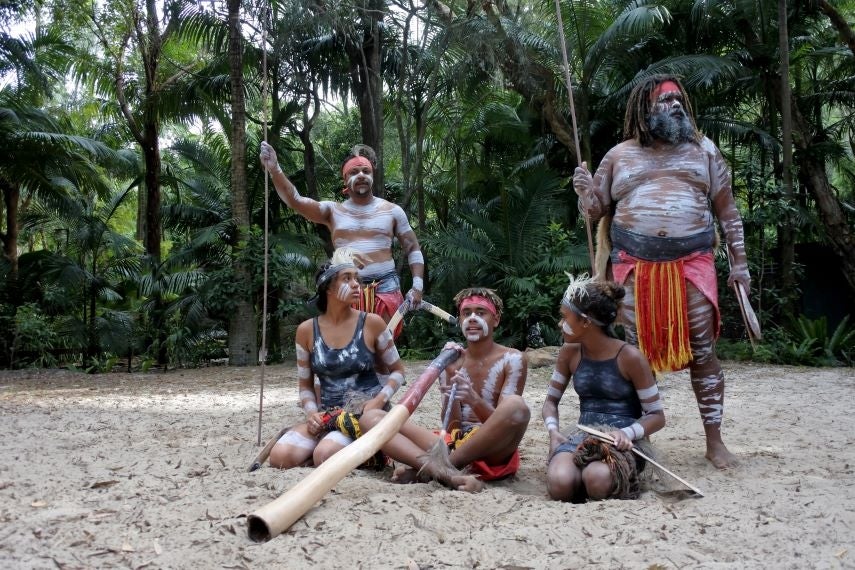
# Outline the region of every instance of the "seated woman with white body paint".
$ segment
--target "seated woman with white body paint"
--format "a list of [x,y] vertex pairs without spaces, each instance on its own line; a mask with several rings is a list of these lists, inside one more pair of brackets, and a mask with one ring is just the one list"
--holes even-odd
[[[391,334],[380,316],[355,310],[351,305],[360,299],[361,292],[358,270],[353,261],[353,252],[348,248],[340,248],[334,252],[332,259],[322,267],[316,276],[319,316],[302,322],[296,331],[296,351],[300,404],[306,416],[306,421],[294,426],[279,439],[270,453],[270,466],[286,469],[298,466],[320,464],[360,435],[359,416],[369,410],[387,408],[390,399],[404,381],[404,369]],[[376,369],[381,361],[390,372],[382,385]],[[333,414],[328,412],[343,409],[355,402],[357,406],[353,413]]]
[[[547,486],[550,497],[555,500],[578,502],[610,498],[636,498],[640,492],[638,473],[644,468],[644,462],[629,451],[633,445],[644,445],[647,437],[665,426],[663,404],[648,361],[637,348],[614,337],[611,329],[625,293],[623,286],[610,282],[597,282],[583,277],[571,280],[561,302],[561,327],[564,343],[559,353],[542,412],[550,440]],[[558,405],[571,379],[580,401],[580,414],[578,423],[607,432],[614,440],[614,446],[603,443],[574,428],[566,437],[559,430]]]
[[[478,492],[483,486],[482,481],[491,481],[513,476],[521,466],[518,447],[528,425],[531,412],[522,396],[527,376],[527,360],[524,353],[494,342],[493,334],[500,321],[503,302],[493,290],[481,287],[464,289],[455,296],[461,330],[466,340],[466,348],[448,343],[462,352],[461,356],[440,374],[440,388],[443,395],[439,419],[448,418],[444,442],[440,442],[437,432],[408,421],[382,449],[386,455],[403,464],[393,474],[393,481],[401,483],[435,480],[454,489]],[[377,424],[384,412],[373,410],[363,417],[366,428]],[[439,458],[434,455],[434,450],[442,452]],[[447,453],[442,447],[447,444]]]

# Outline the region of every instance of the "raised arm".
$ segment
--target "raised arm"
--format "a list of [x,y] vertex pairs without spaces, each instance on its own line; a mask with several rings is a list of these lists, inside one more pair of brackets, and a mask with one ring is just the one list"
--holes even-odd
[[748,293],[750,289],[750,277],[744,239],[744,231],[741,216],[738,210],[732,191],[730,171],[720,151],[709,141],[710,157],[709,161],[710,177],[710,201],[713,213],[720,223],[729,252],[732,264],[728,281],[728,286],[732,286],[734,282],[740,282]]
[[615,441],[615,445],[620,449],[629,449],[633,442],[662,429],[665,424],[664,403],[658,390],[653,373],[647,360],[635,346],[627,345],[619,356],[618,365],[622,374],[632,382],[640,401],[642,410],[642,417],[636,422],[629,426],[610,432]]
[[330,209],[320,202],[300,195],[295,187],[285,175],[278,163],[277,156],[273,148],[267,142],[262,142],[260,148],[260,162],[270,174],[278,195],[288,206],[311,222],[329,225],[330,221]]

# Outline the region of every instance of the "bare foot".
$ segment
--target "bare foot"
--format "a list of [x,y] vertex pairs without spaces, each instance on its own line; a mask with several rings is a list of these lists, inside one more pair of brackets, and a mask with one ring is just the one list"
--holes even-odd
[[460,475],[451,477],[449,484],[451,487],[457,490],[473,493],[480,492],[484,487],[484,483],[474,475]]
[[402,484],[410,484],[420,482],[418,471],[406,465],[398,465],[394,471],[391,480],[393,483]]
[[717,469],[726,469],[734,467],[738,464],[738,460],[736,456],[729,451],[725,446],[723,442],[708,442],[705,456]]

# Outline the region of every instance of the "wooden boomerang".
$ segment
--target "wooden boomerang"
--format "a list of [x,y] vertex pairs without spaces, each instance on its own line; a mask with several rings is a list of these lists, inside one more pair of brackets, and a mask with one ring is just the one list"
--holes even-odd
[[458,326],[458,318],[452,315],[440,308],[426,301],[422,300],[419,307],[444,320],[452,326]]
[[[740,311],[753,348],[754,346],[754,340],[762,340],[762,335],[759,321],[751,305],[747,293],[741,283],[735,282],[733,287],[736,294]],[[729,244],[726,249],[728,264],[729,268],[732,268],[732,262],[733,256]]]
[[[649,462],[664,472],[676,479],[691,490],[701,497],[705,496],[700,490],[646,455],[634,446],[630,450],[643,459]],[[605,433],[581,424],[576,424],[579,429],[596,437],[601,440],[613,445],[614,441],[612,437]]]
[[386,329],[394,334],[395,329],[396,329],[406,313],[411,309],[411,302],[409,299],[405,299],[398,308],[391,318],[387,325]]
[[762,340],[762,334],[758,318],[751,305],[747,294],[741,283],[737,282],[734,285],[741,313],[750,337],[752,340]]

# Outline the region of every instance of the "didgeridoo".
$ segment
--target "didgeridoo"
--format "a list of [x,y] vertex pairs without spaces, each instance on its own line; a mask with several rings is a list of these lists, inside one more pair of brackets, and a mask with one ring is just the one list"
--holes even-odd
[[346,475],[371,457],[396,434],[420,403],[424,396],[443,370],[461,355],[457,349],[446,349],[441,352],[412,384],[399,401],[378,424],[357,440],[335,454],[281,496],[250,514],[247,519],[248,534],[251,539],[257,542],[267,541],[285,531],[298,520]]

